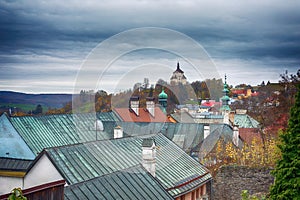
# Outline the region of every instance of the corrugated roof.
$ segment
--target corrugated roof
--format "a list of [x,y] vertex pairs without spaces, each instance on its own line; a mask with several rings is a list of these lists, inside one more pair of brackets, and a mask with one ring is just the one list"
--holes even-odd
[[12,125],[7,115],[3,113],[0,117],[0,157],[5,157],[21,159],[29,159],[33,160],[35,157],[35,155],[32,150],[28,147],[19,134]]
[[104,122],[105,121],[111,121],[109,122],[114,121],[120,121],[117,115],[113,112],[98,112],[97,114],[96,112],[97,118],[98,119],[99,119]]
[[[104,127],[104,131],[96,130],[96,121],[98,120],[95,113],[85,113],[83,114],[69,114],[55,115],[35,116],[13,117],[10,118],[11,123],[32,151],[36,154],[40,152],[45,148],[72,144],[96,140],[108,139],[113,137],[113,129],[116,125],[115,121],[102,121]],[[97,114],[98,117],[102,118],[103,115]],[[107,117],[106,113],[104,116]]]
[[[233,132],[232,128],[228,125],[226,124],[218,125],[214,124],[210,124],[210,134],[204,139],[202,143],[200,143],[201,146],[199,152],[199,158],[200,160],[204,158],[206,155],[210,153],[220,139],[224,139],[223,140],[225,143],[232,142],[233,136]],[[239,139],[239,148],[242,148],[243,144],[242,140]]]
[[258,128],[259,126],[259,122],[254,119],[248,115],[246,114],[235,114],[234,117],[234,124],[239,126],[239,128]]
[[66,187],[64,191],[64,196],[66,200],[99,199],[127,199],[138,200],[145,199],[149,200],[164,199],[173,199],[171,195],[160,185],[158,181],[147,172],[139,165],[134,167],[124,170],[105,175],[86,181]]
[[171,122],[169,119],[162,111],[159,107],[155,107],[154,114],[155,112],[155,116],[153,117],[147,110],[143,108],[139,108],[139,116],[138,116],[127,108],[115,108],[114,111],[123,121],[128,122]]
[[[73,184],[88,180],[102,175],[129,168],[141,163],[142,155],[142,137],[130,137],[111,140],[97,141],[81,144],[46,149],[45,151],[53,162],[61,172],[69,184]],[[157,147],[156,156],[156,177],[164,188],[174,197],[190,190],[195,187],[200,185],[211,178],[211,176],[205,168],[198,162],[189,156],[181,149],[171,141],[161,134],[151,135],[151,136],[155,141]],[[184,184],[179,181],[185,180]],[[197,175],[197,179],[193,177]]]
[[178,112],[170,115],[178,122],[185,123],[195,123],[195,122],[192,116],[187,112]]
[[31,160],[20,159],[8,158],[0,158],[0,171],[19,171],[26,172],[30,165],[33,161]]
[[[117,122],[122,127],[124,132],[129,136],[139,136],[151,134],[161,133],[181,147],[184,151],[188,152],[191,149],[197,146],[203,139],[203,124],[195,123],[146,123],[140,122],[136,123],[130,122]],[[176,142],[178,137],[183,138],[184,139],[183,144],[180,140],[180,144]]]

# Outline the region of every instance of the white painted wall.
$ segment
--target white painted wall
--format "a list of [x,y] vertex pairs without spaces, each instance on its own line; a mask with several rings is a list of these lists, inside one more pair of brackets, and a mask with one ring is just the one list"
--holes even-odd
[[25,189],[43,184],[52,182],[64,179],[57,170],[46,155],[45,153],[32,168],[27,174],[24,179],[24,187]]
[[1,176],[0,179],[0,195],[6,194],[11,192],[12,190],[13,189],[17,187],[23,188],[23,179],[21,176],[20,178],[16,177],[7,177]]
[[210,133],[210,126],[208,125],[204,125],[204,140]]

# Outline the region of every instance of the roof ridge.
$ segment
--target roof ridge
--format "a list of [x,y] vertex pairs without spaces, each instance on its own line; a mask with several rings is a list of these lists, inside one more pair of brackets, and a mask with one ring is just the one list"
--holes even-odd
[[130,136],[119,138],[112,138],[100,140],[96,140],[83,142],[70,144],[57,146],[53,147],[47,147],[43,149],[48,152],[49,149],[58,149],[62,148],[66,147],[65,148],[73,146],[78,146],[86,144],[101,142],[110,141],[119,140],[123,140],[127,139],[125,140],[136,138],[147,138],[157,135],[161,134],[163,135],[160,131],[159,133],[155,133],[143,135],[136,135]]

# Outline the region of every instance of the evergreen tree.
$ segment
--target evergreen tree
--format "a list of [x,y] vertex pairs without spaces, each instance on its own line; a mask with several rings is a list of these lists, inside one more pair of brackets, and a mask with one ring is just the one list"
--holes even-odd
[[270,195],[270,199],[278,199],[285,200],[300,199],[300,84],[297,85],[298,91],[296,95],[295,103],[291,110],[291,114],[288,125],[288,129],[284,133],[280,135],[280,142],[279,149],[281,150],[282,156],[280,160],[278,161],[276,166],[272,173],[275,177],[275,183],[271,188]]

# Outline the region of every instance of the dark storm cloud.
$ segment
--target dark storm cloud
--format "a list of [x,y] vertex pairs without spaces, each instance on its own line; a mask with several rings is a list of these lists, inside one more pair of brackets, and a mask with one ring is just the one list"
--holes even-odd
[[[40,77],[52,79],[57,75],[62,74],[70,81],[74,79],[74,74],[88,54],[98,43],[122,31],[132,28],[149,26],[170,28],[182,32],[200,43],[221,68],[221,73],[232,70],[229,66],[238,65],[246,70],[259,68],[265,61],[264,67],[271,67],[276,70],[284,66],[294,70],[296,65],[300,63],[300,14],[298,10],[300,3],[296,1],[263,1],[259,2],[245,1],[232,1],[228,2],[218,1],[199,1],[195,0],[185,1],[110,1],[106,0],[100,1],[0,1],[0,70],[5,70],[6,77],[1,73],[0,80],[6,80],[7,84],[11,80],[18,80],[19,76],[13,76],[16,72],[15,70],[25,71],[28,78],[32,77],[36,78]],[[47,74],[42,73],[52,68]],[[183,45],[177,48],[188,48]],[[70,70],[70,76],[65,75]],[[231,62],[236,59],[239,62]],[[65,68],[65,72],[61,71]]]

